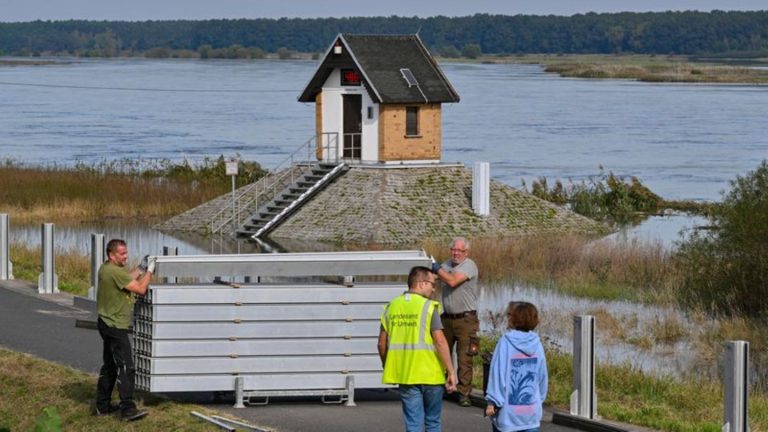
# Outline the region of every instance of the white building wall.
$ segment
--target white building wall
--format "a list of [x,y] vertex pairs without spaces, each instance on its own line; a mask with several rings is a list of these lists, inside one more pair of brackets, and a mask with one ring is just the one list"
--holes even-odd
[[[343,104],[342,95],[347,94],[362,94],[362,146],[361,163],[378,163],[379,159],[378,142],[378,123],[379,105],[372,100],[364,86],[340,86],[340,69],[335,69],[329,76],[322,88],[322,131],[328,133],[338,133],[338,146],[339,152],[343,141]],[[323,159],[336,159],[336,148],[331,148],[328,155],[323,154]],[[368,118],[368,107],[372,107],[372,119]],[[336,143],[331,143],[331,147],[336,147]],[[329,139],[325,135],[324,140]]]
[[[363,86],[362,109],[362,162],[366,163],[377,163],[379,160],[379,135],[378,126],[379,104],[373,101]],[[368,118],[368,109],[371,108],[371,119]]]

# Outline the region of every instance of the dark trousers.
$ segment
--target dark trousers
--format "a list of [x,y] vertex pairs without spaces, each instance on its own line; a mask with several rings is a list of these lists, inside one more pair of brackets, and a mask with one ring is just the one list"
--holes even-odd
[[466,316],[458,319],[443,318],[442,323],[444,327],[443,331],[449,348],[450,353],[455,347],[457,360],[457,373],[459,381],[457,388],[459,393],[464,396],[468,396],[472,390],[473,367],[472,357],[469,353],[470,337],[475,337],[479,330],[479,319],[475,316]]
[[133,399],[135,375],[135,370],[129,337],[130,331],[111,327],[98,318],[98,330],[103,342],[103,364],[101,368],[97,384],[97,394],[96,405],[98,409],[105,410],[110,406],[113,389],[117,383],[120,400],[120,409],[124,410],[135,406]]

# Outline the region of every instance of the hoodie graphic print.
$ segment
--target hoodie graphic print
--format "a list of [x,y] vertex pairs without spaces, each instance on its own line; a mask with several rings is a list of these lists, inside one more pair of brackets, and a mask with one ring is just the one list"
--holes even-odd
[[542,403],[546,398],[548,383],[546,360],[539,336],[534,332],[524,332],[513,330],[501,337],[496,347],[492,360],[486,398],[488,402],[499,408],[491,420],[496,428],[503,432],[519,431],[539,427],[542,414]]
[[524,354],[514,354],[510,360],[510,371],[508,393],[508,403],[517,414],[533,414],[534,410],[532,404],[536,403],[538,398],[538,390],[535,386],[538,367],[538,362],[536,357],[529,357]]

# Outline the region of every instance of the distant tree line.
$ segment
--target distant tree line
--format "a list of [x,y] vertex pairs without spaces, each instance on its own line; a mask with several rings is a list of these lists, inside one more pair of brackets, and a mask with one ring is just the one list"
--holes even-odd
[[482,54],[559,53],[628,53],[705,55],[735,53],[759,55],[768,51],[768,11],[734,12],[715,11],[703,12],[687,12],[580,14],[568,17],[520,15],[512,16],[479,14],[465,17],[375,17],[296,19],[263,19],[146,21],[142,22],[112,21],[39,21],[19,23],[0,23],[0,54],[25,56],[46,54],[111,57],[141,55],[155,57],[259,58],[269,53],[276,53],[285,58],[296,52],[317,53],[326,49],[337,33],[391,34],[416,32],[434,53],[449,57],[476,57]]

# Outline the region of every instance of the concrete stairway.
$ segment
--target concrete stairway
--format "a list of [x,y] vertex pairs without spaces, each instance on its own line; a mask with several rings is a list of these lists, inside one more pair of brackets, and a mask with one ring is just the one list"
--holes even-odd
[[318,163],[307,170],[292,183],[280,192],[276,194],[273,200],[262,206],[252,215],[247,218],[245,222],[237,231],[238,237],[261,237],[276,227],[315,194],[334,179],[346,172],[350,168],[345,164],[334,164]]

